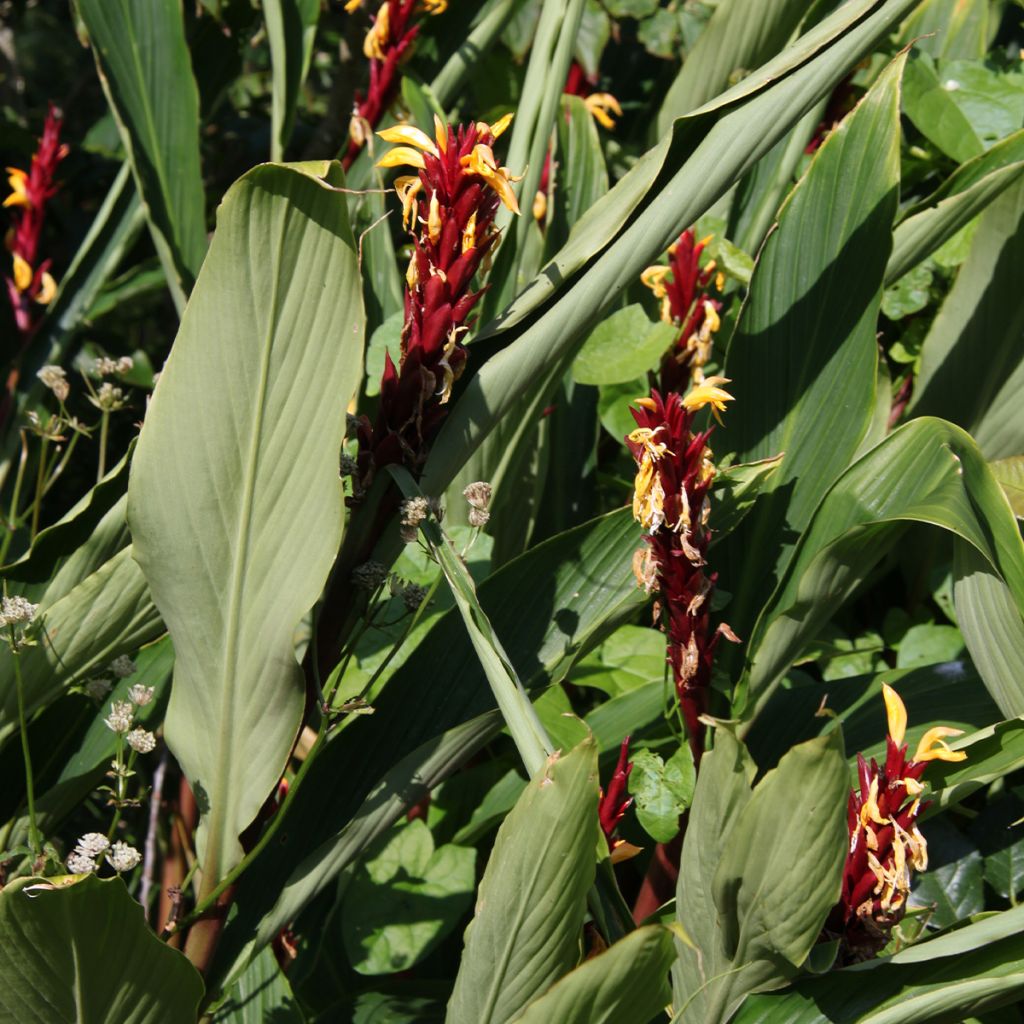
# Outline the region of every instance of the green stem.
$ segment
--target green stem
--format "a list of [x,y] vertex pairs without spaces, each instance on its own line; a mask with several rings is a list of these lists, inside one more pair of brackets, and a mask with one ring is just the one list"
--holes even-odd
[[19,723],[25,775],[28,817],[29,844],[35,857],[39,857],[42,851],[42,846],[36,823],[34,792],[34,784],[25,708],[23,682],[19,656],[16,650],[16,639],[13,627],[9,627],[16,682],[17,702]]
[[101,481],[105,475],[106,457],[109,428],[109,410],[102,410],[99,445],[99,458],[98,465],[97,482]]
[[44,497],[64,471],[72,453],[79,439],[80,435],[75,433],[68,444],[63,455],[58,462],[55,458],[55,467],[48,475],[44,490]]
[[18,523],[18,508],[28,455],[28,444],[25,431],[20,431],[21,445],[21,451],[8,518],[8,528],[0,545],[0,562],[5,562],[8,550]]
[[47,450],[49,443],[49,438],[42,438],[32,515],[31,539],[34,540],[38,532],[39,521],[46,474]]

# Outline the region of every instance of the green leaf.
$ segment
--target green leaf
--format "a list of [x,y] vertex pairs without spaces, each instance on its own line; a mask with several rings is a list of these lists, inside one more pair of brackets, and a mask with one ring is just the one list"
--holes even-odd
[[651,682],[661,682],[665,674],[666,654],[666,643],[664,635],[659,630],[628,624],[620,628],[574,666],[572,674],[573,685],[595,687],[610,697],[635,690]]
[[886,272],[886,285],[892,283],[955,236],[1009,187],[1018,182],[1024,170],[1024,130],[1020,130],[993,146],[986,152],[963,164],[927,198],[904,211],[894,232],[893,249]]
[[1003,71],[992,63],[975,60],[955,60],[939,63],[939,69],[943,89],[949,93],[953,101],[964,114],[982,145],[986,147],[1020,129],[1024,116],[1024,75],[1018,70]]
[[876,321],[899,183],[899,81],[902,57],[891,64],[860,103],[827,138],[781,212],[778,227],[764,244],[728,355],[725,372],[736,400],[726,413],[724,430],[716,435],[716,450],[735,453],[738,462],[752,462],[786,453],[779,468],[763,485],[760,506],[721,547],[722,577],[736,597],[729,609],[730,625],[745,638],[755,616],[791,556],[795,542],[827,489],[851,462],[873,417],[877,366]]
[[734,530],[753,507],[784,459],[784,452],[755,462],[735,464],[719,469],[715,477],[712,489],[712,498],[714,513],[714,532],[716,541]]
[[476,879],[476,851],[472,848],[448,844],[436,848],[429,829],[421,819],[392,830],[367,856],[347,886],[341,908],[342,936],[349,963],[360,974],[389,974],[407,970],[427,956],[457,924],[472,905]]
[[639,750],[631,755],[633,767],[628,780],[629,791],[635,798],[636,816],[642,827],[656,842],[667,843],[679,833],[679,817],[691,803],[696,776],[692,757],[687,747],[680,747],[666,763],[661,756],[646,749]]
[[595,78],[599,75],[601,57],[611,36],[611,23],[608,15],[598,0],[587,0],[583,13],[574,49],[574,58],[578,61],[588,78]]
[[598,839],[597,808],[598,801],[597,754],[592,740],[586,740],[565,757],[552,756],[532,780],[501,827],[478,891],[477,912],[467,931],[464,952],[446,1016],[446,1024],[505,1024],[518,1018],[529,1004],[576,964],[588,890],[593,883]]
[[278,162],[282,159],[292,131],[299,94],[308,71],[320,10],[320,0],[263,0],[263,11],[270,51],[272,72],[272,100],[271,159]]
[[921,133],[940,150],[960,164],[980,155],[985,148],[968,117],[954,98],[954,90],[949,89],[937,70],[931,56],[916,51],[907,63],[903,83],[903,109],[908,118]]
[[148,1024],[157,1020],[171,1024],[194,1024],[204,987],[199,974],[182,955],[159,940],[147,927],[141,907],[130,897],[120,877],[102,881],[93,875],[62,886],[41,878],[15,879],[0,894],[0,1013],[9,1020],[29,1024]]
[[[252,820],[281,775],[303,714],[304,680],[293,650],[293,630],[318,597],[341,540],[343,497],[337,466],[346,406],[358,383],[362,356],[363,318],[355,249],[343,201],[323,178],[335,179],[334,165],[259,166],[235,183],[223,201],[213,244],[152,400],[132,465],[128,511],[136,555],[174,642],[177,663],[166,725],[167,741],[195,790],[203,818],[199,841],[205,895],[242,857],[239,834]],[[317,424],[314,431],[296,429],[300,422]]]
[[517,1019],[517,1024],[618,1024],[647,1022],[656,1018],[665,1005],[664,980],[674,957],[671,933],[666,929],[653,925],[638,929],[614,944],[603,953],[586,961],[559,981],[542,997],[530,1004],[525,1013]]
[[977,847],[944,818],[935,818],[922,827],[928,846],[928,870],[915,877],[913,890],[908,899],[908,907],[925,908],[927,924],[937,929],[945,928],[984,910],[985,904],[983,889],[983,858]]
[[673,343],[677,330],[672,324],[651,320],[640,304],[633,304],[612,314],[589,335],[573,362],[572,376],[578,383],[602,385],[626,384],[656,366],[660,358]]
[[199,155],[199,99],[185,38],[181,6],[178,0],[76,0],[78,13],[88,33],[104,90],[117,121],[151,230],[173,296],[180,309],[193,284],[206,250],[205,206]]
[[1020,822],[1024,812],[1024,802],[1017,788],[989,800],[969,828],[969,835],[978,845],[984,858],[984,880],[998,895],[1016,905],[1018,896],[1024,888],[1024,837]]
[[[970,251],[924,342],[920,372],[908,413],[912,415],[942,415],[967,429],[990,460],[1024,453],[1024,405],[1017,399],[1024,382],[1024,350],[1019,342],[1024,316],[1024,298],[1019,287],[1019,269],[1024,259],[1024,181],[1020,180],[992,203],[981,219]],[[986,353],[983,359],[976,357],[979,351]]]
[[999,459],[989,463],[994,476],[1001,486],[1006,497],[1016,517],[1020,519],[1024,518],[1024,455]]
[[934,274],[928,266],[918,266],[898,279],[883,292],[881,303],[881,311],[889,319],[895,321],[921,311],[927,306],[931,298],[931,286]]
[[683,63],[682,69],[668,91],[658,116],[657,127],[659,135],[669,131],[674,119],[695,109],[722,92],[779,52],[794,33],[809,8],[806,0],[722,0],[716,7],[709,22]]
[[984,57],[989,41],[989,5],[987,0],[924,0],[900,27],[899,38],[901,45],[911,44],[936,58]]
[[959,630],[955,626],[930,624],[913,625],[906,633],[900,642],[897,651],[897,668],[909,668],[920,665],[934,664],[956,660],[964,652],[964,642]]
[[213,1017],[212,1024],[266,1024],[271,1021],[275,1024],[303,1024],[306,1019],[296,1002],[287,978],[281,969],[272,950],[267,947],[248,967],[229,992],[226,1001],[222,1003]]

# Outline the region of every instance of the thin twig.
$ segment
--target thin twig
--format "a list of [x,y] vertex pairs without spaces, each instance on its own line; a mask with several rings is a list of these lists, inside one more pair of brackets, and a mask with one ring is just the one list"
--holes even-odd
[[162,794],[169,756],[165,745],[161,752],[159,762],[154,772],[144,850],[143,870],[140,885],[139,899],[148,922],[150,915],[149,899],[154,880],[157,850],[157,835]]

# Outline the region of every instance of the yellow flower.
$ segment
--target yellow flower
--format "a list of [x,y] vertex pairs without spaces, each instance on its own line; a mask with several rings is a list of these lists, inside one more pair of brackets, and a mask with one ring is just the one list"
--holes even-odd
[[448,4],[448,0],[423,0],[425,11],[431,15],[439,15],[446,12]]
[[34,301],[42,305],[48,305],[53,299],[57,290],[57,286],[55,280],[48,272],[44,272],[41,276],[40,289],[36,296]]
[[538,190],[535,195],[532,205],[532,213],[536,221],[543,223],[546,217],[547,209],[547,196],[543,190]]
[[28,177],[27,173],[17,168],[7,167],[8,181],[12,193],[2,202],[4,207],[20,206],[28,209],[31,205],[27,191],[27,183]]
[[642,446],[642,451],[634,483],[633,515],[648,530],[658,529],[664,521],[664,505],[665,493],[655,465],[668,451],[667,444],[656,440],[657,429],[642,427],[634,430],[628,436],[628,441]]
[[33,275],[33,271],[29,263],[19,255],[15,253],[13,256],[13,277],[15,285],[18,291],[24,292],[31,286]]
[[722,389],[719,385],[729,383],[729,379],[719,376],[711,376],[695,387],[683,398],[683,406],[689,410],[696,410],[702,408],[706,405],[710,405],[716,420],[721,423],[719,413],[725,410],[725,402],[733,400],[733,396]]
[[492,138],[496,139],[502,135],[511,123],[515,114],[511,112],[506,114],[497,121],[490,125],[483,122],[478,123],[478,130],[486,130],[491,134]]
[[959,762],[967,759],[966,751],[953,751],[944,741],[943,737],[952,737],[963,735],[963,731],[950,727],[936,726],[926,732],[919,743],[913,759],[918,762],[923,761],[938,760],[950,762]]
[[440,239],[442,228],[442,222],[440,212],[440,207],[436,192],[431,195],[429,206],[428,220],[427,222],[428,236],[431,243],[436,244]]
[[622,117],[622,109],[616,98],[611,93],[595,93],[585,98],[584,103],[588,111],[604,128],[612,131],[615,127],[615,121],[611,115]]
[[667,293],[666,280],[672,272],[669,267],[662,265],[655,265],[646,268],[641,274],[641,282],[652,291],[656,299],[660,299],[660,319],[667,324],[673,322],[671,310],[671,301]]
[[389,22],[388,4],[386,0],[381,6],[374,22],[365,39],[363,50],[365,56],[369,59],[383,60],[385,56],[385,48],[388,44],[390,27]]
[[402,204],[403,216],[403,228],[408,231],[410,220],[415,224],[416,202],[416,197],[422,188],[422,180],[417,176],[411,175],[396,177],[395,184],[395,191]]
[[362,6],[363,0],[349,0],[344,4],[344,8],[347,13],[353,13]]
[[470,215],[462,235],[461,246],[461,251],[463,254],[476,247],[476,210]]
[[467,173],[474,174],[484,179],[497,194],[504,206],[516,215],[520,212],[516,198],[511,186],[512,182],[521,180],[509,174],[508,169],[497,165],[493,152],[490,147],[482,143],[477,143],[471,153],[461,158],[461,163]]
[[888,733],[897,747],[901,746],[904,740],[907,722],[907,715],[905,706],[896,691],[887,684],[882,683],[882,693],[886,708],[888,725]]

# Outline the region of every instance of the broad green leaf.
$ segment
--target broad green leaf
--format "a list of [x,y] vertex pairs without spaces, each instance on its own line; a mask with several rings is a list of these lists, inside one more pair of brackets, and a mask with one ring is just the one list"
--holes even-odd
[[347,886],[340,910],[342,935],[349,964],[359,973],[372,975],[391,974],[407,970],[427,956],[455,926],[472,905],[476,879],[476,849],[448,844],[436,848],[430,831],[422,820],[414,820],[382,837],[385,841],[370,851]]
[[666,763],[661,756],[646,749],[638,750],[631,755],[632,768],[628,782],[630,794],[634,795],[637,820],[644,829],[657,843],[668,843],[679,833],[680,817],[692,801],[696,776],[692,756],[686,746],[678,749]]
[[900,641],[897,652],[897,669],[955,661],[964,652],[964,643],[959,631],[955,626],[928,623],[912,626]]
[[[36,646],[26,648],[19,655],[25,690],[26,711],[29,716],[62,694],[69,685],[103,669],[113,659],[157,638],[165,629],[151,597],[146,581],[135,562],[130,547],[126,547],[68,591],[51,602],[44,594],[37,615],[42,621],[45,635]],[[7,742],[18,726],[13,656],[7,649],[0,653],[0,744]]]
[[263,0],[262,6],[271,56],[272,76],[272,95],[271,160],[281,161],[292,131],[299,94],[308,71],[316,29],[320,13],[320,0]]
[[940,61],[938,65],[943,87],[967,118],[983,146],[987,147],[1019,130],[1024,120],[1024,76],[1019,69],[1019,65],[1002,68],[994,61],[960,60]]
[[23,1024],[169,1024],[194,1024],[204,987],[199,974],[180,953],[161,942],[146,925],[141,907],[130,897],[120,877],[102,881],[93,875],[65,885],[38,878],[15,879],[0,894],[0,1015]]
[[185,37],[179,0],[76,0],[77,11],[88,33],[107,100],[115,114],[149,224],[172,293],[180,310],[193,284],[206,250],[205,205],[199,158],[199,100]]
[[[489,687],[457,609],[451,608],[432,627],[373,702],[374,714],[352,720],[317,760],[286,810],[279,840],[266,849],[240,879],[237,922],[229,923],[219,948],[217,973],[222,977],[277,933],[381,832],[502,728]],[[527,689],[534,691],[564,678],[573,662],[634,613],[645,600],[634,581],[629,563],[638,543],[637,526],[625,508],[550,539],[504,566],[479,586],[478,598],[498,635],[507,638],[508,653]]]
[[612,385],[630,382],[656,366],[662,355],[673,345],[678,329],[671,324],[650,320],[642,305],[633,304],[614,313],[590,333],[577,355],[572,368],[573,377],[578,383],[594,385]]
[[1024,518],[1024,455],[995,460],[989,464],[995,478],[1000,484],[1013,512],[1018,519]]
[[901,427],[850,467],[826,495],[802,537],[779,586],[763,610],[749,642],[750,689],[761,701],[834,611],[897,540],[910,522],[927,523],[949,531],[976,547],[1011,588],[1018,609],[1024,608],[1024,552],[1014,519],[997,484],[970,436],[945,421],[923,418]]
[[670,130],[674,119],[696,109],[778,53],[794,33],[810,6],[809,0],[723,0],[714,9],[714,13],[691,51],[687,55],[680,72],[668,91],[658,115],[657,129],[659,136]]
[[972,793],[1024,766],[1024,719],[1014,718],[982,729],[955,740],[951,745],[968,753],[967,761],[956,763],[938,762],[929,769],[929,782],[935,794],[934,801],[937,809],[959,803]]
[[595,687],[610,697],[635,690],[653,681],[661,682],[665,674],[666,654],[666,638],[659,630],[628,624],[621,627],[594,650],[574,666],[572,673],[573,685]]
[[579,31],[574,48],[574,59],[580,64],[588,78],[596,78],[600,73],[601,58],[611,37],[612,24],[608,14],[597,0],[586,0]]
[[559,981],[542,997],[530,1004],[525,1013],[517,1019],[517,1024],[619,1024],[645,1024],[657,1018],[665,1003],[665,978],[674,957],[671,933],[661,926],[651,925],[637,930],[615,943],[603,953],[586,961]]
[[1019,268],[1024,260],[1024,181],[1018,181],[993,202],[981,219],[969,255],[932,325],[923,345],[921,366],[909,415],[940,415],[968,429],[989,460],[1024,454],[1024,407],[1017,398],[1024,383],[1024,351],[1019,343],[1024,325],[1024,298],[1019,287]]
[[899,38],[902,45],[912,44],[936,58],[980,58],[984,56],[988,45],[989,0],[924,0],[900,27]]
[[[568,243],[477,341],[481,354],[495,351],[462,391],[432,448],[423,482],[426,493],[441,493],[475,449],[525,394],[540,402],[566,371],[582,338],[601,320],[623,289],[635,283],[642,269],[659,257],[680,232],[708,209],[858,61],[910,7],[913,0],[852,0],[732,90],[676,125],[580,222]],[[663,169],[666,178],[651,192]]]
[[476,915],[467,930],[465,948],[446,1016],[446,1024],[505,1024],[517,1019],[533,1000],[541,996],[577,963],[587,893],[594,879],[598,833],[597,816],[598,788],[596,747],[588,739],[564,757],[552,756],[531,781],[502,825],[479,888]]
[[737,453],[738,462],[752,462],[786,453],[777,471],[765,481],[759,506],[723,547],[722,578],[735,597],[728,611],[730,624],[743,638],[790,557],[795,543],[825,491],[851,462],[872,419],[877,362],[876,321],[899,184],[899,82],[903,58],[892,63],[853,112],[829,135],[780,213],[778,228],[766,241],[752,279],[749,295],[729,347],[725,372],[736,400],[726,412],[724,429],[716,435],[716,450]]
[[1024,129],[1013,134],[984,153],[965,163],[929,196],[904,212],[894,232],[893,249],[886,272],[886,285],[891,284],[953,237],[1024,174]]
[[927,926],[937,929],[948,927],[985,909],[983,886],[983,858],[978,848],[944,817],[929,820],[922,830],[928,845],[928,870],[915,876],[913,890],[908,899],[908,906],[927,910]]
[[548,227],[545,242],[548,251],[555,251],[563,245],[574,226],[591,206],[607,193],[609,187],[608,174],[596,122],[581,98],[573,96],[563,96],[560,116],[557,123],[557,149],[554,155],[556,161],[555,184],[553,196],[554,214]]
[[204,892],[209,892],[242,855],[238,836],[254,817],[282,773],[303,713],[304,683],[291,640],[296,625],[318,597],[340,542],[343,494],[337,467],[347,401],[358,385],[363,345],[363,320],[356,255],[343,200],[323,178],[335,181],[335,164],[263,165],[236,181],[222,203],[212,247],[151,402],[133,462],[129,492],[129,519],[137,557],[173,639],[177,662],[166,726],[167,741],[194,788],[203,816],[200,840]]
[[999,896],[1016,906],[1018,894],[1024,889],[1024,834],[1020,822],[1024,812],[1024,803],[1018,787],[988,800],[978,816],[969,826],[968,832],[972,840],[976,842],[984,859],[984,880]]
[[714,542],[719,541],[737,527],[765,491],[767,484],[778,470],[785,457],[785,452],[750,463],[741,463],[720,468],[716,474],[712,490],[712,500],[714,511]]
[[745,747],[726,728],[714,732],[714,747],[702,759],[682,852],[676,895],[676,915],[687,939],[676,941],[677,961],[672,970],[673,1006],[697,1020],[712,1022],[708,1016],[713,979],[722,975],[730,966],[723,947],[719,921],[719,910],[713,898],[710,882],[725,852],[729,829],[751,798],[751,786],[756,768]]
[[942,152],[961,164],[984,153],[984,146],[966,114],[953,98],[953,89],[949,88],[929,55],[917,51],[907,63],[903,84],[903,109],[908,118],[919,131]]
[[[804,963],[818,937],[827,914],[838,898],[848,839],[845,817],[848,777],[840,731],[834,728],[829,734],[793,748],[760,782],[731,824],[711,884],[718,925],[717,949],[730,969],[708,983],[706,1010],[698,1017],[694,1003],[675,1018],[681,1021],[699,1020],[712,1024],[728,1021],[747,993],[782,987]],[[799,818],[793,817],[793,807],[800,807]]]
[[273,951],[268,947],[254,960],[240,977],[214,1015],[211,1024],[278,1024],[304,1024],[306,1019],[296,1001],[286,976],[282,970]]

